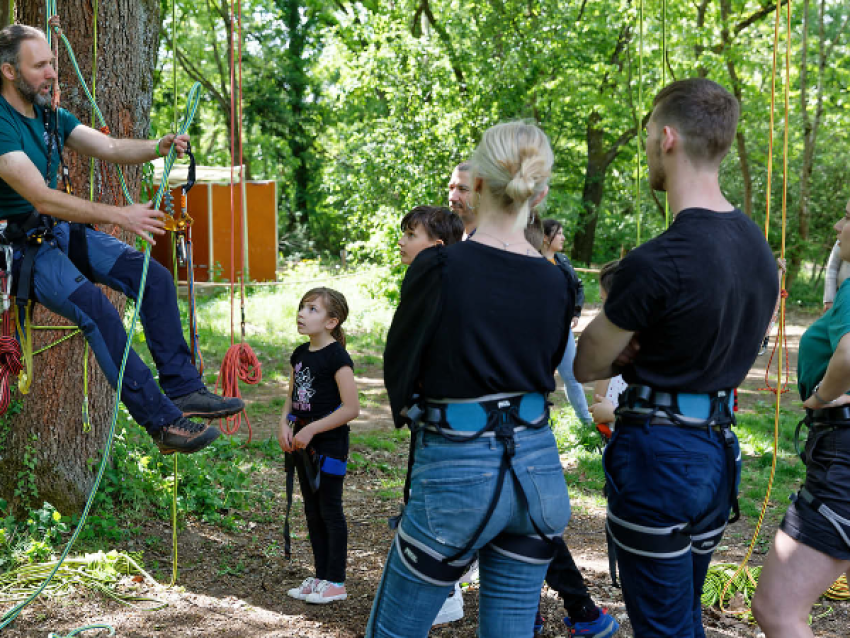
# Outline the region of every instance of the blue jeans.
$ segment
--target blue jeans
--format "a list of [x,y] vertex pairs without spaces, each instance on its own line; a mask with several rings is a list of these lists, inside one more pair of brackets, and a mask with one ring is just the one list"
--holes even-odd
[[572,330],[570,330],[568,335],[566,347],[563,358],[557,369],[564,383],[566,395],[568,400],[580,421],[585,424],[592,424],[592,417],[589,412],[586,397],[582,386],[576,379],[574,375],[573,368],[576,351],[576,346]]
[[[544,535],[561,535],[570,517],[569,500],[555,441],[550,428],[544,427],[515,433],[516,452],[510,461],[519,483],[507,472],[499,501],[483,532],[464,557],[469,559],[477,550],[480,563],[479,635],[489,638],[530,638],[548,562],[527,562],[494,550],[489,543],[501,533],[539,538],[531,519]],[[476,441],[455,443],[427,431],[417,434],[415,460],[411,476],[411,494],[400,524],[400,532],[444,557],[452,556],[464,547],[482,522],[493,497],[504,452],[503,445],[493,438],[480,438]],[[427,636],[433,621],[454,585],[432,585],[406,568],[393,541],[365,633],[368,638],[419,638]]]
[[[617,429],[603,456],[609,513],[631,524],[659,528],[685,523],[711,530],[722,528],[728,519],[733,488],[736,492],[741,469],[740,452],[736,437],[734,443],[735,467],[734,476],[729,476],[722,434],[713,430],[644,425],[624,425],[618,420]],[[641,556],[617,546],[617,555],[625,602],[636,638],[705,638],[701,617],[701,594],[712,552],[698,553],[692,549],[683,555],[671,558]]]
[[[168,398],[189,394],[204,386],[194,366],[183,334],[172,276],[162,265],[150,259],[140,318],[145,331],[145,339],[159,373],[159,386],[149,369],[131,348],[128,357],[120,396],[134,420],[152,433],[173,422],[183,414]],[[100,289],[81,274],[68,257],[68,222],[56,224],[53,230],[54,238],[44,242],[35,257],[33,280],[36,301],[80,327],[109,383],[115,388],[127,338],[121,317]],[[140,286],[144,255],[114,237],[87,228],[87,250],[95,283],[103,284],[135,300]],[[15,251],[16,269],[20,268],[21,251]]]

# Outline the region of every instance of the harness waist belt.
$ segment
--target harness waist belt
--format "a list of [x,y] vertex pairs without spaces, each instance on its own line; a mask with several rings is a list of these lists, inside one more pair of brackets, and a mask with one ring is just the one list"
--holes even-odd
[[842,405],[840,406],[823,408],[814,410],[806,408],[806,413],[811,419],[813,423],[824,423],[841,426],[850,427],[850,405]]
[[[519,418],[533,426],[547,424],[546,398],[540,393],[516,394],[514,392],[471,399],[455,400],[436,400],[426,399],[415,415],[428,431],[436,431],[436,425],[443,429],[465,432],[478,432],[486,427],[490,410],[494,407],[500,409],[517,407]],[[525,425],[515,424],[514,431],[521,431],[525,429]],[[482,432],[482,436],[495,436],[494,431]]]
[[709,423],[705,422],[716,416],[715,409],[719,408],[731,417],[723,421],[731,422],[734,406],[734,391],[725,389],[714,393],[689,393],[657,390],[649,386],[632,384],[619,397],[618,414],[627,417],[643,417],[652,416],[652,423],[658,425],[675,425],[681,427],[705,427],[709,425],[724,425],[729,424],[723,422]]

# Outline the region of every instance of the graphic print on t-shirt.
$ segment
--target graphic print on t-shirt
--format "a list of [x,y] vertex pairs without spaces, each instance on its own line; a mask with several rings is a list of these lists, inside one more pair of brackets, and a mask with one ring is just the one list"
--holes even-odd
[[293,404],[292,409],[300,411],[311,411],[311,406],[310,401],[315,393],[313,386],[314,377],[312,375],[309,367],[304,367],[302,362],[298,362],[294,369],[294,379],[295,385],[293,393]]

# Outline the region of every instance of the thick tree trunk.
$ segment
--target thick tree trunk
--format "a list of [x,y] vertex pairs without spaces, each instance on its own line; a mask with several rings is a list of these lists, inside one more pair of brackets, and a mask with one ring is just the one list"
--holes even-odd
[[[5,439],[0,462],[0,495],[11,503],[15,511],[48,501],[65,514],[81,511],[94,479],[87,460],[100,457],[113,410],[114,394],[89,351],[89,411],[93,430],[84,434],[82,421],[84,341],[79,335],[35,357],[33,386]],[[159,25],[159,4],[157,0],[118,0],[99,4],[96,97],[114,137],[146,137],[149,129],[152,97],[152,79]],[[62,0],[58,7],[63,30],[70,42],[90,86],[95,18],[90,0]],[[91,109],[60,41],[59,68],[63,105],[84,123],[91,124]],[[96,198],[107,203],[124,204],[117,188],[114,167],[108,167],[104,180],[98,165],[95,182]],[[78,197],[89,196],[89,160],[65,151]],[[39,2],[18,3],[19,22],[44,28],[44,4]],[[68,323],[36,305],[34,325],[60,325]],[[138,197],[141,173],[138,166],[124,171],[133,197]],[[56,331],[35,331],[35,349],[40,348],[63,334]],[[109,297],[121,312],[125,299],[109,290]],[[23,458],[35,456],[34,471],[23,465]]]
[[591,261],[600,206],[604,193],[605,180],[607,176],[607,171],[622,147],[626,146],[636,134],[636,129],[632,128],[624,132],[610,145],[606,147],[606,132],[599,126],[603,118],[595,111],[589,115],[586,132],[588,158],[586,168],[581,207],[571,255],[573,260],[589,265]]
[[599,207],[604,193],[604,186],[607,167],[605,163],[604,132],[594,126],[600,118],[595,111],[589,118],[587,129],[587,162],[582,197],[582,207],[580,212],[571,255],[572,259],[587,264],[591,262],[597,224]]
[[[304,9],[299,2],[290,2],[285,8],[286,25],[290,34],[288,52],[293,71],[287,78],[290,87],[293,122],[300,127],[303,122],[302,114],[305,106],[305,98],[308,88],[307,74],[304,57],[307,40],[306,26],[302,25],[302,16]],[[297,135],[293,135],[290,140],[290,146],[293,157],[299,161],[294,173],[294,203],[289,210],[288,221],[288,230],[293,231],[299,226],[308,227],[309,223],[308,193],[310,186],[310,168],[308,164],[308,155],[312,142],[310,132],[302,128]]]

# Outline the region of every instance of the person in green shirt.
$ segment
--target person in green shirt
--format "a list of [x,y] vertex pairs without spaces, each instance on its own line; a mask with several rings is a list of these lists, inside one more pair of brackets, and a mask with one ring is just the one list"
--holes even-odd
[[[106,285],[136,300],[138,295],[145,256],[126,244],[89,226],[108,222],[153,244],[155,235],[164,235],[164,215],[149,203],[120,207],[84,200],[54,189],[63,147],[116,164],[141,164],[168,153],[173,146],[180,157],[188,148],[188,136],[167,135],[158,140],[115,139],[82,124],[65,109],[52,109],[52,90],[57,77],[52,53],[42,30],[23,25],[11,25],[0,30],[0,219],[6,219],[2,243],[13,245],[12,274],[18,303],[34,300],[80,327],[112,387],[116,386],[127,338],[120,315],[95,283]],[[245,407],[241,399],[220,397],[208,391],[191,360],[190,352],[184,338],[171,273],[151,259],[141,310],[146,341],[158,370],[159,386],[148,367],[130,349],[120,394],[131,416],[148,431],[163,454],[196,452],[220,436],[217,429],[189,417],[212,418],[236,414]]]
[[[808,620],[813,605],[826,589],[850,567],[850,405],[850,281],[845,281],[838,290],[833,307],[808,328],[800,340],[798,360],[798,386],[806,413],[805,422],[810,429],[802,457],[806,466],[805,483],[789,507],[777,533],[760,576],[753,602],[753,613],[767,638],[813,637]],[[846,215],[835,224],[842,259],[850,260],[850,206]]]

